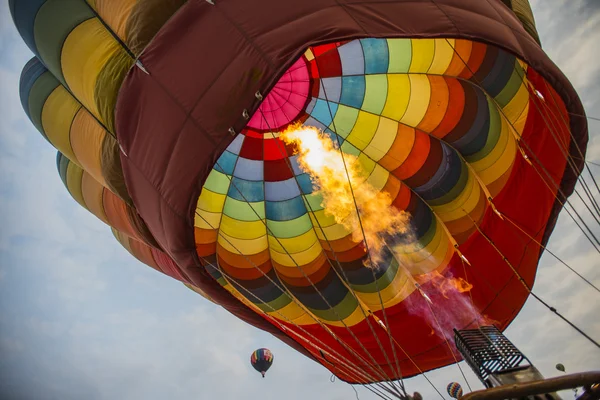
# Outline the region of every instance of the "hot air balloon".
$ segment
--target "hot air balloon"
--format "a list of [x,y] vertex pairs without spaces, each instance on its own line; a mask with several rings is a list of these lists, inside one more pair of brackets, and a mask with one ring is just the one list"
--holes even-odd
[[[543,246],[547,243],[565,199],[572,193],[583,164],[588,135],[582,104],[568,80],[541,49],[528,2],[491,0],[379,1],[346,2],[341,0],[261,1],[85,0],[10,0],[10,9],[20,34],[35,55],[22,72],[20,91],[23,107],[34,125],[58,151],[59,174],[75,200],[111,227],[116,238],[134,257],[185,285],[250,324],[272,334],[349,383],[370,383],[410,377],[458,361],[445,333],[491,321],[502,331],[514,319],[530,294]],[[302,138],[317,140],[342,161],[342,195],[326,191],[327,183],[311,166]],[[300,132],[292,142],[281,136],[291,131]],[[384,206],[371,207],[375,198]]]
[[451,382],[447,387],[447,391],[450,396],[455,399],[457,399],[461,398],[463,394],[463,390],[460,384],[456,382]]
[[252,354],[250,358],[251,363],[254,369],[261,373],[262,377],[264,378],[266,373],[272,365],[274,358],[272,353],[269,349],[263,348],[255,350]]

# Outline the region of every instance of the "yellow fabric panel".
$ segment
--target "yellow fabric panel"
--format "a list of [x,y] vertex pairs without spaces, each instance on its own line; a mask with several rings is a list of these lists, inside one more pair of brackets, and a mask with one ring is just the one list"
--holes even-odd
[[270,250],[271,258],[275,264],[276,263],[281,266],[297,268],[298,266],[302,266],[308,264],[316,259],[323,251],[319,241],[315,241],[313,245],[306,250],[300,251],[302,252],[292,253],[288,252],[288,253],[283,252],[283,253],[276,251],[272,248]]
[[221,194],[215,193],[205,188],[202,191],[197,204],[197,209],[213,213],[221,213],[227,196],[225,194]]
[[514,141],[514,137],[510,130],[511,129],[508,124],[505,118],[502,115],[500,119],[501,123],[501,129],[500,136],[495,146],[492,150],[487,156],[480,160],[475,162],[470,163],[471,166],[477,173],[491,167],[500,158],[504,151],[507,146],[509,140]]
[[[323,226],[322,229],[317,230],[317,236],[322,240],[326,240],[333,241],[338,240],[344,238],[350,234],[350,231],[346,229],[343,225],[335,223],[337,224],[327,227]],[[311,218],[312,220],[312,215]]]
[[126,26],[132,10],[138,0],[88,0],[88,1],[104,21],[122,40],[126,40]]
[[[251,301],[256,299],[245,291],[244,290],[244,295],[233,286],[228,278],[224,274],[223,277],[228,284],[221,286],[226,290],[233,296],[256,313],[260,315],[264,312],[255,304]],[[247,297],[244,296],[246,293]]]
[[105,124],[109,121],[102,120],[95,98],[96,81],[103,68],[121,47],[97,18],[85,21],[74,29],[65,41],[61,55],[62,70],[66,81],[71,91],[84,106]]
[[482,192],[479,183],[472,172],[469,170],[467,183],[464,189],[458,197],[449,203],[439,206],[432,207],[441,220],[445,222],[456,220],[463,217],[474,209],[478,203]]
[[367,183],[371,185],[375,190],[379,192],[383,190],[383,189],[387,183],[389,176],[389,172],[384,168],[377,164],[375,166],[371,174],[367,180]]
[[398,123],[388,118],[380,117],[377,130],[371,142],[364,150],[365,154],[375,161],[378,161],[385,156],[391,147],[395,139],[398,129]]
[[284,321],[298,325],[308,325],[315,324],[315,317],[313,317],[302,308],[296,303],[292,301],[292,302],[280,309],[276,311],[272,311],[268,312],[268,314],[284,320]]
[[105,189],[89,174],[84,173],[82,179],[82,192],[83,198],[87,206],[88,210],[98,218],[108,225],[109,223],[103,207],[103,193]]
[[515,129],[519,140],[525,128],[529,112],[530,103],[528,102],[520,116],[512,123]]
[[[527,82],[524,82],[519,89],[517,93],[509,103],[504,107],[503,112],[508,119],[511,123],[519,119],[522,114],[523,110],[527,107],[530,98],[530,94],[527,88]],[[521,135],[522,130],[517,132]]]
[[359,180],[358,178],[355,185],[359,185],[366,181],[376,166],[377,164],[365,154],[361,153],[358,158],[359,165],[361,166],[361,175]]
[[316,234],[314,230],[310,230],[305,233],[297,237],[293,238],[276,238],[270,235],[268,237],[270,249],[281,253],[285,253],[286,251],[290,253],[297,253],[308,249],[315,244],[314,243],[318,241]]
[[102,144],[106,135],[106,131],[88,111],[82,108],[76,115],[71,128],[71,145],[74,153],[83,169],[87,172],[104,187],[108,187],[102,174],[101,156],[102,150]]
[[219,228],[222,213],[212,213],[202,210],[196,209],[194,225],[199,228],[204,229],[211,230]]
[[81,106],[68,92],[61,84],[49,96],[44,105],[42,112],[42,125],[48,139],[61,153],[74,163],[79,164],[79,162],[73,151],[71,144],[70,137],[71,124]]
[[371,141],[377,130],[379,117],[374,114],[362,111],[360,111],[355,125],[347,139],[352,144],[358,149],[361,150],[365,149]]
[[320,234],[320,228],[331,226],[336,224],[335,217],[324,210],[317,210],[319,211],[310,212],[311,221],[313,225]]
[[435,223],[435,228],[436,230],[434,236],[428,244],[423,247],[418,243],[414,243],[412,248],[401,254],[402,261],[406,264],[411,273],[415,275],[423,273],[423,270],[416,267],[420,263],[430,257],[438,251],[443,241],[448,241],[448,239],[445,230],[441,228],[441,224],[436,218]]
[[508,141],[507,145],[504,152],[503,152],[494,165],[487,168],[478,172],[478,175],[483,182],[487,185],[491,184],[503,175],[507,171],[511,168],[514,162],[517,153],[516,140],[511,136]]
[[[344,327],[346,326],[351,327],[360,323],[364,321],[364,316],[363,312],[360,307],[356,307],[356,308],[352,314],[342,321],[327,321],[328,325],[339,327]],[[349,292],[348,296],[352,296]]]
[[310,50],[310,48],[305,51],[304,55],[309,62],[313,60],[315,58],[311,48]]
[[240,221],[227,216],[228,215],[223,215],[221,220],[220,231],[229,237],[233,237],[237,239],[242,239],[247,240],[260,238],[267,234],[265,221],[260,220],[251,222],[247,221]]
[[82,191],[82,180],[83,170],[74,163],[69,163],[67,169],[67,186],[69,191],[71,195],[80,205],[86,209],[88,209],[83,196]]
[[248,240],[238,239],[230,236],[221,231],[220,230],[218,238],[218,243],[229,252],[236,254],[251,255],[260,253],[268,248],[268,244],[267,235],[257,238]]
[[417,127],[424,117],[428,108],[431,95],[431,89],[429,80],[427,75],[421,74],[422,75],[413,74],[409,76],[411,87],[411,91],[410,100],[406,112],[400,122],[412,127]]
[[[394,290],[389,289],[391,296],[386,295],[386,301],[384,301],[384,306],[387,308],[391,307],[401,302],[414,292],[416,289],[413,278],[409,278],[406,274],[398,274],[398,276],[393,283],[394,285]],[[387,287],[385,291],[388,291]]]
[[395,121],[400,121],[404,115],[407,109],[411,95],[411,82],[408,75],[402,74],[388,74],[388,91],[386,103],[381,115]]
[[[444,232],[444,237],[439,242],[437,248],[426,258],[418,262],[413,262],[410,266],[411,271],[419,271],[420,274],[428,273],[438,269],[438,268],[447,264],[449,260],[448,254],[452,255],[452,251],[449,252],[449,249],[452,248],[451,244]],[[440,226],[439,230],[443,232]]]
[[412,60],[409,72],[412,73],[426,73],[429,69],[432,64],[434,58],[435,48],[435,41],[431,39],[412,39]]
[[455,41],[454,39],[445,39],[434,39],[435,47],[435,53],[433,61],[429,69],[428,74],[441,75],[445,74],[447,70],[451,63],[455,53],[453,48]]
[[378,311],[381,310],[381,302],[387,308],[399,303],[412,293],[415,289],[412,279],[408,277],[406,273],[400,267],[393,280],[388,286],[379,292],[381,296],[381,301],[377,293],[359,293],[359,298],[374,311]]

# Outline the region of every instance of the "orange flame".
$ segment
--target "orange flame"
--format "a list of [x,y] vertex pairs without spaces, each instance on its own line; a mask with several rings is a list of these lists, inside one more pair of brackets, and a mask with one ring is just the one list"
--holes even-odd
[[386,192],[378,190],[370,184],[358,158],[349,154],[342,155],[329,137],[316,128],[294,125],[281,134],[280,138],[287,144],[293,144],[297,147],[299,164],[303,171],[309,174],[313,183],[324,200],[321,204],[327,216],[333,216],[336,222],[352,233],[352,238],[356,243],[363,242],[363,235],[369,250],[371,263],[375,265],[382,260],[382,252],[387,244],[384,236],[401,233],[407,233],[409,229],[409,214],[394,207],[390,195]]
[[474,286],[462,278],[446,277],[436,271],[431,271],[433,272],[427,274],[424,280],[432,283],[447,300],[449,298],[447,293],[452,292],[464,293],[469,292]]

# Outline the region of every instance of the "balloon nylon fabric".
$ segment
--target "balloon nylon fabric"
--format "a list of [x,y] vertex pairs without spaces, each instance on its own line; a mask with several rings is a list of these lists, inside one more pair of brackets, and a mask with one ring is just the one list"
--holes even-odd
[[[410,213],[421,250],[412,256],[414,271],[438,272],[472,282],[474,304],[504,327],[515,317],[527,295],[496,253],[477,234],[479,228],[490,236],[527,282],[532,285],[540,250],[498,219],[486,198],[490,195],[497,207],[545,245],[561,206],[519,154],[525,147],[539,158],[556,184],[568,196],[577,179],[549,132],[548,124],[532,102],[546,101],[557,121],[564,119],[571,125],[557,133],[577,159],[570,133],[583,150],[588,139],[583,109],[571,85],[538,47],[531,11],[524,0],[508,2],[514,13],[500,0],[356,2],[308,0],[293,7],[269,0],[250,5],[238,0],[217,3],[152,0],[26,0],[10,2],[11,13],[24,40],[43,63],[33,59],[22,72],[21,97],[25,110],[40,132],[59,150],[58,166],[67,189],[79,203],[114,228],[115,237],[138,259],[174,278],[248,322],[270,332],[348,381],[365,381],[326,361],[312,337],[361,366],[373,357],[388,377],[410,376],[454,361],[442,338],[432,334],[425,317],[409,311],[423,306],[423,297],[403,281],[398,262],[392,261],[374,275],[362,267],[363,249],[326,218],[308,177],[299,169],[292,150],[281,145],[276,131],[297,120],[324,130],[341,145],[345,154],[357,156],[369,177],[367,182],[393,196],[395,206]],[[389,332],[401,360],[400,372],[390,359]],[[392,321],[375,339],[370,328],[385,317]],[[454,243],[474,267],[465,276]],[[454,301],[438,294],[435,307],[453,309]],[[363,343],[350,352],[338,342],[352,343],[357,336]],[[425,282],[424,290],[435,294],[437,282]],[[471,322],[462,317],[447,324],[467,326]],[[536,88],[542,97],[532,97],[527,85]],[[137,56],[142,68],[132,66]],[[365,308],[373,317],[364,318]]]
[[[303,57],[313,81],[311,99],[303,113],[310,125],[332,130],[334,121],[348,153],[366,158],[374,184],[398,194],[398,204],[411,212],[421,240],[438,263],[430,268],[464,278],[457,266],[459,259],[444,228],[428,206],[453,199],[469,184],[476,200],[465,216],[460,208],[443,222],[473,265],[480,266],[478,279],[494,282],[494,293],[487,292],[481,284],[474,294],[477,304],[503,328],[513,319],[527,296],[498,257],[474,231],[471,218],[503,242],[508,257],[523,268],[522,274],[532,283],[540,250],[534,246],[515,246],[518,238],[493,215],[476,175],[465,164],[476,164],[477,153],[496,150],[488,176],[482,175],[485,189],[496,197],[495,202],[546,240],[558,211],[554,199],[518,154],[512,125],[549,167],[568,193],[573,181],[556,146],[545,141],[529,143],[546,125],[532,109],[522,114],[531,98],[517,70],[525,67],[528,80],[543,89],[544,77],[560,91],[563,103],[580,110],[580,105],[570,85],[503,5],[495,2],[464,2],[455,8],[442,1],[407,3],[325,5],[325,11],[307,12],[314,6],[310,1],[294,12],[266,1],[264,5],[274,19],[253,23],[254,11],[230,1],[213,7],[199,3],[189,4],[162,30],[141,58],[151,75],[132,69],[121,94],[117,115],[123,115],[121,132],[133,133],[121,141],[128,156],[122,161],[139,210],[146,209],[157,237],[162,229],[179,264],[195,272],[197,255],[208,258],[236,279],[233,283],[209,265],[206,271],[237,297],[253,304],[258,313],[267,312],[266,302],[343,353],[343,349],[302,310],[306,308],[348,344],[353,340],[336,315],[360,334],[361,340],[393,377],[393,366],[386,364],[361,315],[358,304],[330,265],[322,241],[303,199],[313,194],[310,182],[297,168],[292,173],[284,162],[278,142],[275,136],[256,129],[245,129],[244,114],[271,100],[264,88],[277,87],[271,76],[281,76]],[[392,319],[390,330],[411,357],[403,356],[401,372],[407,376],[454,361],[443,340],[433,334],[424,319],[409,312],[424,301],[416,291],[401,297],[394,278],[402,279],[392,263],[379,277],[385,279],[389,293],[384,309]],[[155,130],[150,110],[159,108],[171,120],[161,146],[175,149],[160,159],[151,159],[128,145],[133,139],[153,148],[155,144],[143,139]],[[360,249],[342,235],[332,237],[338,254],[354,251],[342,268],[356,273],[349,285],[369,298],[369,275],[360,270]],[[204,37],[218,31],[228,38],[207,46],[205,54],[211,54],[221,66],[205,66],[199,55],[196,61],[183,52],[194,37]],[[388,153],[384,144],[372,143],[379,130],[380,138],[416,143],[412,155],[421,161],[398,163],[401,149],[393,151],[388,160],[376,164],[374,152]],[[148,170],[147,176],[155,176],[160,164],[169,172],[155,183],[170,200],[163,203],[139,171]],[[410,120],[384,113],[387,99],[407,102],[414,109],[404,115]],[[199,149],[206,150],[207,164],[182,175],[180,166],[189,157],[197,157]],[[581,145],[586,142],[585,122],[573,118],[571,128]],[[420,93],[439,95],[402,98],[402,79]],[[328,19],[338,21],[333,33],[325,37],[316,35]],[[463,36],[481,41],[457,40],[455,48],[427,37],[455,38]],[[195,243],[191,248],[187,214],[195,216]],[[148,100],[143,109],[128,96],[141,91]],[[199,208],[190,212],[189,192],[199,194]],[[310,15],[314,20],[283,24],[277,21],[296,21],[296,15]],[[367,306],[381,319],[383,315],[374,298]],[[319,76],[309,64],[320,60],[325,73]],[[385,76],[391,70],[400,76],[394,87]],[[303,269],[319,287],[318,295],[299,269]],[[227,52],[248,40],[249,44],[244,52]],[[305,50],[312,40],[332,43],[312,46],[312,55]],[[242,281],[255,297],[234,288]],[[450,112],[435,112],[435,106],[451,104]],[[373,70],[350,71],[344,69],[362,65]],[[412,41],[400,40],[401,35],[424,38]],[[202,286],[206,278],[199,274],[193,278]],[[383,14],[390,27],[377,24]],[[191,73],[204,67],[208,76]],[[516,62],[514,54],[527,61],[527,65]],[[291,264],[287,253],[299,254]],[[310,206],[319,213],[317,198]],[[470,80],[469,69],[480,75]],[[423,100],[421,116],[416,99]],[[387,134],[381,116],[390,124]],[[229,137],[229,127],[240,134]],[[168,45],[177,37],[177,49]],[[441,295],[436,304],[447,304]],[[191,24],[199,18],[206,24]],[[447,221],[459,221],[453,228]],[[549,98],[556,94],[541,91]],[[324,99],[325,89],[332,98]],[[461,20],[460,29],[452,23]],[[472,48],[465,52],[458,45]]]

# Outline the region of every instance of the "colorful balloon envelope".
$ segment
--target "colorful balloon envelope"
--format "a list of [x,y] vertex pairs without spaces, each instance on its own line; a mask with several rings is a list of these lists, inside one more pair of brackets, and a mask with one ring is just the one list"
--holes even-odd
[[[23,71],[20,89],[23,107],[37,129],[57,150],[60,176],[75,200],[113,228],[114,237],[136,258],[175,279],[249,323],[271,333],[350,383],[367,383],[408,377],[453,363],[459,356],[447,340],[452,331],[491,322],[503,330],[519,313],[533,284],[542,246],[548,241],[565,198],[572,193],[589,139],[583,107],[571,84],[541,49],[528,1],[476,0],[368,1],[312,0],[202,1],[138,0],[10,0],[10,7],[17,29],[35,55]],[[325,200],[322,187],[300,162],[300,149],[280,136],[295,127],[316,131],[344,161],[351,160],[360,178],[350,185],[351,212],[335,217]],[[362,189],[389,200],[389,209],[407,216],[407,231],[386,230],[386,243],[375,266],[362,221],[369,203],[359,204],[355,198]]]
[[463,390],[460,384],[456,382],[451,382],[447,387],[447,391],[450,396],[455,399],[457,399],[461,398],[463,394]]
[[272,353],[269,349],[261,348],[254,351],[251,356],[250,360],[253,367],[256,371],[260,372],[264,379],[266,373],[272,365],[274,358]]

